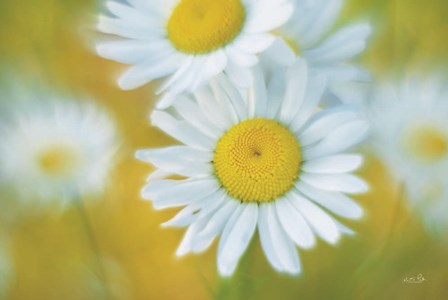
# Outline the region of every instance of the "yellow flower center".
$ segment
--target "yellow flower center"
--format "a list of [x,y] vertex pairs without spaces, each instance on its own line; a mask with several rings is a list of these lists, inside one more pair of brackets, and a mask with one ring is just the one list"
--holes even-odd
[[258,118],[244,121],[234,126],[218,141],[213,162],[216,175],[230,196],[244,202],[269,202],[275,200],[289,191],[296,181],[299,173],[301,160],[301,151],[299,143],[293,134],[286,128],[274,120]]
[[405,136],[405,147],[410,154],[416,159],[423,162],[434,162],[442,158],[448,154],[448,140],[446,136],[436,128],[429,126],[421,126],[413,129],[408,132]]
[[245,9],[240,0],[180,0],[179,4],[175,7],[167,24],[167,31],[168,37],[171,42],[178,50],[186,53],[197,54],[207,53],[222,47],[230,43],[239,34],[243,27],[246,15]]
[[72,173],[77,160],[77,155],[76,151],[72,148],[65,145],[57,145],[50,147],[39,153],[37,159],[38,165],[43,172],[49,175],[54,176],[64,176],[68,175]]

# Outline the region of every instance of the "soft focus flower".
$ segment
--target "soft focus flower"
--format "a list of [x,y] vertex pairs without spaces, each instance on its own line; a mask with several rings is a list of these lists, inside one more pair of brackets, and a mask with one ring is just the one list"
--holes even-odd
[[22,107],[17,106],[10,120],[5,120],[0,126],[1,135],[0,148],[1,179],[3,184],[12,185],[23,198],[46,201],[58,199],[69,200],[76,193],[84,194],[99,192],[103,189],[117,149],[115,124],[107,113],[91,103],[80,103],[66,97],[61,97],[53,95],[24,95],[20,93],[10,95],[13,100],[15,96],[34,97],[33,101],[28,101],[27,105]]
[[425,224],[431,232],[445,236],[448,229],[448,220],[445,215],[448,208],[448,90],[440,78],[431,78],[423,79],[415,77],[411,77],[397,84],[389,83],[382,83],[374,91],[368,111],[372,125],[372,142],[379,155],[383,159],[394,174],[405,186],[410,203],[416,213],[422,216]]
[[149,1],[139,0],[130,0],[130,6],[107,0],[107,7],[116,18],[100,16],[98,26],[99,30],[105,33],[113,34],[126,38],[122,40],[105,42],[97,44],[97,52],[103,57],[133,66],[119,78],[119,86],[124,89],[134,89],[155,79],[168,77],[167,81],[160,87],[159,92],[169,89],[168,93],[159,104],[160,108],[169,105],[173,95],[186,90],[192,91],[212,77],[224,71],[236,82],[244,86],[250,82],[250,74],[249,67],[254,66],[258,61],[257,55],[272,44],[275,36],[270,32],[284,24],[292,14],[293,8],[289,0],[268,0],[264,1],[248,0],[171,0],[167,1],[153,0]]
[[[343,193],[358,193],[367,191],[367,185],[359,178],[348,173],[361,166],[362,156],[355,154],[340,154],[345,150],[359,143],[365,136],[367,125],[351,107],[343,106],[317,112],[317,106],[325,89],[325,79],[309,76],[306,63],[299,59],[286,74],[275,76],[266,84],[261,72],[257,70],[253,87],[246,96],[242,96],[224,75],[192,95],[180,95],[182,101],[177,101],[172,109],[165,111],[154,111],[151,116],[153,124],[184,144],[160,149],[141,150],[136,153],[137,157],[156,166],[157,170],[148,178],[148,183],[142,191],[143,198],[152,200],[156,209],[185,206],[176,216],[163,225],[178,227],[189,227],[177,251],[178,256],[191,252],[201,252],[208,248],[217,236],[221,235],[218,251],[218,267],[221,274],[227,277],[233,273],[240,257],[248,245],[257,227],[263,249],[271,265],[280,272],[297,274],[302,270],[294,244],[304,249],[315,246],[315,235],[332,244],[338,241],[342,233],[351,231],[332,217],[329,212],[350,219],[361,218],[362,208]],[[185,176],[185,180],[162,179],[174,174]]]
[[328,98],[352,102],[354,100],[350,97],[351,83],[356,82],[362,82],[369,79],[368,73],[364,70],[351,64],[350,60],[357,56],[366,48],[367,40],[371,33],[371,26],[365,23],[346,26],[331,35],[327,36],[340,14],[343,0],[294,0],[294,13],[287,23],[277,31],[279,37],[266,53],[266,57],[275,63],[287,65],[294,61],[296,56],[300,56],[308,61],[311,73],[328,76]]

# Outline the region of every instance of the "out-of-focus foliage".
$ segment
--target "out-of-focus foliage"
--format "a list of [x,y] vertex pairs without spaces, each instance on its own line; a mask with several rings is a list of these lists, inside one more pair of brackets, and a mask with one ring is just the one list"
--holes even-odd
[[[366,210],[366,216],[361,222],[352,224],[357,233],[355,237],[345,239],[335,248],[320,243],[313,251],[302,251],[304,273],[297,278],[278,275],[268,266],[258,243],[254,241],[244,257],[236,274],[232,279],[220,280],[216,273],[214,248],[199,257],[176,258],[174,253],[184,230],[163,229],[158,225],[172,215],[175,211],[155,212],[149,203],[140,200],[139,191],[150,169],[133,158],[133,151],[138,148],[166,145],[174,142],[148,124],[147,115],[153,104],[152,85],[130,92],[120,91],[114,83],[123,66],[100,58],[94,54],[92,41],[97,35],[94,30],[94,16],[99,6],[91,0],[31,0],[25,1],[1,0],[0,5],[0,65],[5,72],[29,78],[37,78],[54,87],[92,96],[115,113],[124,141],[120,164],[110,176],[110,186],[102,198],[86,207],[99,248],[104,275],[100,272],[80,215],[75,206],[61,216],[54,211],[16,213],[14,205],[0,206],[1,234],[9,239],[15,273],[13,283],[5,299],[23,300],[34,299],[83,299],[306,299],[446,299],[448,295],[447,245],[426,235],[417,219],[409,213],[400,194],[400,184],[392,181],[386,170],[375,158],[371,157],[361,172],[371,185],[371,192],[358,198]],[[444,0],[350,0],[347,5],[339,24],[364,19],[371,20],[375,32],[365,55],[359,60],[376,74],[402,71],[407,68],[445,65],[448,51],[448,2]],[[402,279],[421,274],[427,279],[423,284],[405,284]],[[14,203],[15,199],[0,190],[1,203]],[[15,100],[2,98],[0,104]]]

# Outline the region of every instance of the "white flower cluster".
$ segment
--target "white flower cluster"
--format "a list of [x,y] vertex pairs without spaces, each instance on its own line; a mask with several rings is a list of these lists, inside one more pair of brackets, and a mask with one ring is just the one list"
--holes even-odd
[[[307,249],[315,246],[317,237],[331,244],[337,243],[342,235],[354,233],[336,218],[359,219],[363,213],[361,207],[346,194],[364,193],[369,189],[364,181],[352,174],[363,162],[362,156],[347,151],[361,142],[367,135],[368,125],[354,106],[344,104],[338,92],[343,84],[368,80],[367,73],[349,61],[364,50],[371,30],[368,24],[351,25],[327,36],[340,13],[341,0],[149,0],[130,0],[126,3],[105,1],[109,13],[99,17],[98,30],[115,37],[97,44],[98,55],[132,66],[117,80],[122,89],[134,89],[154,80],[163,79],[157,94],[161,94],[156,110],[151,113],[152,124],[176,139],[182,144],[160,149],[139,150],[136,157],[157,167],[142,190],[143,198],[151,200],[155,208],[184,207],[176,216],[163,225],[188,228],[178,250],[178,255],[205,251],[219,236],[218,267],[221,276],[233,275],[240,258],[257,230],[268,261],[276,271],[292,274],[301,273],[301,266],[296,246]],[[338,102],[335,106],[325,108],[324,102]],[[169,179],[174,174],[185,178],[179,180]]]

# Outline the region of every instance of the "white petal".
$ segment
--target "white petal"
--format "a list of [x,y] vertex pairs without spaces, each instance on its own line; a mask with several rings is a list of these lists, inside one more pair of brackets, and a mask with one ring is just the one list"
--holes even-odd
[[314,158],[339,152],[343,151],[358,144],[364,140],[367,135],[369,127],[367,122],[363,120],[356,120],[343,125],[338,127],[333,130],[319,143],[315,146],[308,148],[304,150],[303,154],[306,160],[310,160]]
[[173,55],[168,57],[159,57],[159,62],[154,62],[153,57],[148,60],[150,61],[145,61],[130,68],[124,73],[120,77],[118,81],[119,87],[124,90],[129,90],[137,88],[155,79],[161,78],[169,75],[173,73],[181,65],[184,58],[180,55]]
[[220,86],[222,92],[226,94],[228,101],[231,103],[239,121],[245,120],[248,116],[246,104],[242,96],[235,86],[230,82],[229,77],[224,74],[220,74],[222,75],[218,75],[216,80],[218,85]]
[[355,194],[358,193],[364,193],[368,191],[368,185],[364,181],[357,177],[353,175],[347,174],[314,174],[304,173],[300,175],[300,181],[303,181],[316,188],[328,191],[336,191]]
[[248,101],[253,101],[255,110],[255,117],[265,117],[266,113],[267,105],[267,100],[268,102],[266,91],[266,87],[264,79],[261,68],[257,67],[253,67],[254,77],[254,83],[252,89],[249,90],[249,97]]
[[300,247],[307,249],[312,248],[315,244],[315,238],[313,233],[308,224],[298,210],[291,204],[289,199],[286,197],[285,199],[277,200],[275,204],[277,212],[278,217],[282,226],[284,230],[293,241]]
[[335,244],[340,238],[340,233],[336,224],[331,217],[316,205],[311,202],[307,199],[295,192],[291,198],[291,202],[301,213],[308,222],[317,235],[321,237],[324,240],[331,244]]
[[305,56],[314,61],[321,63],[327,63],[337,61],[341,61],[352,58],[363,51],[366,45],[366,38],[371,34],[371,27],[365,23],[360,25],[347,27],[341,30],[326,40],[322,45],[315,49],[303,52]]
[[244,31],[250,33],[257,33],[270,31],[286,23],[292,14],[294,9],[294,8],[291,2],[277,3],[264,1],[260,1],[251,8],[255,10],[251,14],[249,19],[245,25]]
[[309,119],[310,115],[318,109],[318,105],[326,88],[327,82],[326,78],[322,76],[317,77],[308,79],[308,84],[306,88],[306,92],[304,98],[304,100],[298,112],[295,116],[290,126],[291,130],[295,132],[299,131],[308,119]]
[[302,59],[298,58],[294,65],[288,69],[287,78],[287,87],[285,97],[281,106],[280,113],[280,120],[285,124],[289,125],[295,116],[301,105],[304,100],[308,79],[308,69],[306,61]]
[[[300,42],[306,45],[315,45],[321,38],[330,28],[334,23],[337,17],[339,16],[342,5],[342,0],[326,0],[324,1],[313,1],[314,10],[317,10],[317,14],[313,17],[310,20],[306,27],[307,30],[303,31],[300,35]],[[292,20],[293,25],[295,20]]]
[[285,70],[282,69],[274,71],[272,75],[271,80],[268,82],[267,95],[268,100],[266,114],[266,118],[274,119],[278,114],[284,98],[285,94],[286,84],[285,86],[286,77]]
[[258,60],[257,56],[253,54],[249,53],[246,53],[232,46],[227,46],[225,49],[227,56],[232,63],[239,66],[246,67],[251,67],[257,64]]
[[228,118],[228,116],[222,114],[220,107],[216,100],[215,96],[207,85],[206,87],[199,88],[194,94],[200,108],[202,112],[209,120],[211,122],[218,128],[222,131],[225,131],[233,125],[232,120]]
[[152,200],[155,209],[161,209],[185,205],[191,203],[192,199],[200,199],[209,196],[217,191],[219,188],[215,178],[204,178],[206,179],[184,180],[163,180],[149,183],[142,189],[142,197],[148,200]]
[[294,63],[296,59],[296,55],[291,47],[287,45],[287,44],[282,38],[277,38],[274,42],[262,55],[262,59],[265,59],[271,61],[277,65],[282,66],[290,66]]
[[174,105],[174,107],[181,117],[197,129],[214,140],[218,139],[223,133],[223,131],[217,128],[201,111],[197,103],[190,98],[184,95],[180,95]]
[[[275,205],[269,204],[260,205],[260,218],[266,219],[267,227],[260,228],[260,231],[267,231],[267,233],[268,241],[265,240],[265,244],[262,243],[263,248],[265,253],[268,258],[275,268],[274,263],[277,265],[277,259],[281,266],[280,271],[287,272],[291,274],[296,274],[300,273],[301,268],[297,252],[293,243],[281,227],[275,211]],[[272,250],[275,254],[274,257],[271,253]],[[270,245],[267,247],[266,242]],[[274,258],[274,261],[270,260]]]
[[254,203],[252,204],[239,204],[244,207],[241,213],[239,214],[234,223],[229,222],[225,227],[220,242],[218,250],[218,268],[221,275],[226,276],[232,275],[242,254],[244,253],[255,231],[258,217],[258,205]]
[[250,68],[243,67],[236,64],[232,62],[229,62],[225,70],[226,73],[234,84],[238,87],[243,88],[249,88],[252,83],[253,78],[252,77],[252,73],[250,72]]
[[355,170],[361,166],[363,162],[363,158],[361,155],[351,154],[343,154],[337,155],[329,156],[308,161],[304,162],[301,166],[301,169],[306,172],[313,173],[343,173],[350,172]]
[[359,119],[359,112],[353,107],[348,105],[345,105],[334,108],[331,108],[323,110],[315,114],[308,123],[310,125],[306,127],[300,135],[300,141],[302,146],[306,146],[314,143],[322,139],[328,135],[331,131],[340,126],[344,124],[354,120]]
[[201,231],[199,234],[200,236],[209,237],[213,237],[219,234],[224,227],[227,222],[240,203],[233,199],[227,197],[224,201],[225,203],[217,210],[215,212],[205,227]]
[[[196,177],[210,175],[214,172],[210,163],[212,160],[212,154],[185,146],[176,146],[158,149],[139,150],[135,154],[137,158],[148,162],[159,168],[169,172],[189,177]],[[194,154],[198,156],[191,160],[191,155],[189,158],[189,154]],[[185,153],[181,153],[182,149]],[[205,159],[209,158],[208,161]]]
[[183,256],[192,251],[194,239],[196,236],[199,230],[205,225],[208,220],[207,218],[203,218],[196,221],[192,224],[189,227],[184,235],[184,236],[176,252],[177,257],[178,256]]
[[363,211],[360,205],[345,195],[341,193],[335,192],[329,192],[318,189],[311,186],[303,182],[299,182],[296,186],[299,191],[307,197],[323,207],[336,214],[342,217],[350,219],[360,219],[363,215]]
[[261,52],[267,49],[274,41],[275,37],[269,34],[254,34],[250,35],[246,34],[241,36],[234,43],[234,47],[238,49],[243,52],[256,54]]
[[202,133],[185,121],[175,119],[173,116],[163,111],[154,111],[151,115],[151,120],[153,125],[158,127],[169,135],[183,143],[192,147],[204,150],[210,150],[214,149],[215,145],[215,141],[208,137],[202,134]]

